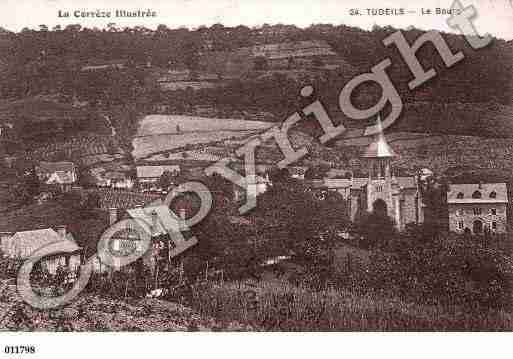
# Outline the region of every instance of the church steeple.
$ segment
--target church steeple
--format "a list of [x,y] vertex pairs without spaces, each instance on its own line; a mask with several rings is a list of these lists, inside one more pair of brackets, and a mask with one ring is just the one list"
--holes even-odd
[[389,178],[391,175],[391,168],[390,163],[392,158],[396,157],[396,154],[387,142],[383,132],[380,116],[378,114],[376,125],[379,131],[374,137],[373,141],[369,145],[361,157],[368,159],[369,165],[369,178]]
[[384,135],[382,127],[380,115],[378,115],[377,120],[376,126],[378,127],[379,131],[374,137],[373,141],[370,144],[365,151],[362,157],[367,158],[392,158],[396,156],[395,152],[393,150],[387,142]]

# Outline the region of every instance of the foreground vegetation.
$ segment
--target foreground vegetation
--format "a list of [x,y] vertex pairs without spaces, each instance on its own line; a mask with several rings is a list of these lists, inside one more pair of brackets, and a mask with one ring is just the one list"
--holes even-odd
[[212,316],[224,321],[236,321],[252,324],[263,330],[277,331],[281,330],[290,331],[468,331],[513,330],[513,315],[502,311],[466,311],[458,306],[425,306],[372,295],[359,296],[343,290],[329,289],[318,291],[292,285],[283,281],[266,281],[254,284],[246,281],[219,285],[212,284],[199,287],[194,291],[193,307],[204,315]]

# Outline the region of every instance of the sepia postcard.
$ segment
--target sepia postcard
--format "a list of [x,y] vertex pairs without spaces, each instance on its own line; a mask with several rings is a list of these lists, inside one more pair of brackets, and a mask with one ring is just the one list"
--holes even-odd
[[[359,0],[167,0],[2,0],[0,18],[0,356],[5,358],[98,355],[131,357],[171,353],[180,342],[206,351],[238,340],[238,356],[266,346],[247,334],[257,332],[278,340],[268,348],[308,345],[322,348],[331,356],[341,332],[511,332],[513,328],[513,0]],[[124,335],[123,352],[113,352],[112,331]],[[282,332],[309,332],[286,345],[279,339]],[[230,332],[225,344],[196,332]],[[333,340],[330,346],[307,341],[321,333]],[[143,337],[155,343],[150,352],[142,341]]]

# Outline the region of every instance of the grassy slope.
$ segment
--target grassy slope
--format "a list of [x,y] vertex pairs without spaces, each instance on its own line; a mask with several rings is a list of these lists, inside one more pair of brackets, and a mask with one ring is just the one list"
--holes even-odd
[[[204,315],[214,315],[218,318],[256,324],[267,330],[308,331],[438,331],[455,330],[459,331],[482,330],[513,330],[513,317],[505,312],[467,313],[457,307],[449,308],[445,307],[423,306],[405,303],[398,300],[368,295],[360,296],[345,291],[327,290],[316,292],[295,286],[279,280],[270,280],[258,283],[242,282],[211,286],[195,291],[194,308]],[[247,299],[255,292],[256,305]]]

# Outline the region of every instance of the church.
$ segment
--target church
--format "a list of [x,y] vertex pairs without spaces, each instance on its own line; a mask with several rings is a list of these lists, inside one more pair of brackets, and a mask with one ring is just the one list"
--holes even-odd
[[[349,218],[354,221],[366,213],[371,213],[375,207],[385,211],[395,222],[398,230],[403,230],[407,224],[412,223],[418,224],[424,222],[423,203],[418,181],[415,176],[405,177],[398,177],[394,175],[392,164],[397,155],[387,142],[382,129],[374,138],[362,154],[362,158],[368,167],[368,177],[361,178],[337,179],[326,178],[311,184],[318,190],[338,191],[347,201]],[[381,125],[379,117],[377,125]]]

